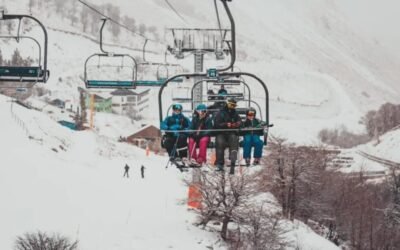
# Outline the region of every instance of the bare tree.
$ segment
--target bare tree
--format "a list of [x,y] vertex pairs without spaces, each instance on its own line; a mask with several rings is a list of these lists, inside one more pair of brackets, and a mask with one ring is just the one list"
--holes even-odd
[[261,204],[255,204],[248,207],[241,211],[240,216],[239,214],[241,228],[243,233],[243,247],[240,249],[262,250],[263,249],[274,249],[278,250],[283,249],[288,245],[288,243],[283,235],[287,232],[281,224],[281,216],[278,214],[272,213],[270,208],[271,204],[263,203]]
[[57,234],[50,236],[43,232],[39,231],[35,233],[27,233],[22,236],[18,236],[15,242],[14,249],[17,250],[76,250],[78,246],[78,241],[71,242],[67,237],[61,236]]
[[220,236],[221,235],[222,239],[227,240],[228,224],[233,221],[238,221],[237,214],[240,214],[239,210],[246,206],[248,200],[254,193],[254,176],[247,174],[246,172],[239,176],[233,175],[226,176],[224,172],[219,174],[202,172],[200,174],[200,180],[197,186],[202,198],[202,205],[198,212],[200,216],[200,220],[199,225],[206,226],[210,220],[216,220],[222,223]]

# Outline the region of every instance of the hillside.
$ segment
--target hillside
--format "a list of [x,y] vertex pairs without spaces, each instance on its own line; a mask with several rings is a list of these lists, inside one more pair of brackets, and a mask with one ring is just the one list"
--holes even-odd
[[[347,24],[348,18],[335,3],[323,3],[313,0],[302,3],[294,1],[263,1],[257,0],[248,5],[235,1],[230,4],[236,22],[238,37],[238,55],[237,66],[242,70],[257,74],[267,83],[270,93],[270,102],[271,122],[276,125],[271,133],[278,135],[284,135],[292,141],[302,143],[315,143],[317,134],[321,128],[332,128],[344,125],[352,131],[358,132],[364,129],[359,123],[360,118],[367,111],[389,101],[396,103],[400,88],[397,84],[399,61],[373,40],[360,35]],[[81,33],[79,26],[73,26],[50,11],[45,17],[40,10],[32,10],[39,16],[48,28],[50,37],[49,62],[52,77],[45,86],[52,91],[52,95],[77,102],[76,86],[82,86],[83,63],[87,57],[98,50],[98,45],[88,38],[58,31],[67,30]],[[187,22],[180,20],[163,1],[131,1],[125,2],[121,0],[115,2],[120,8],[121,14],[132,16],[139,21],[155,27],[161,35],[166,27],[216,27],[213,5],[205,2],[199,3],[172,1],[175,7],[182,15]],[[128,39],[133,47],[140,50],[143,44],[143,38],[124,32],[120,41]],[[21,4],[7,3],[7,11],[26,12],[27,1],[19,0]],[[154,43],[148,48],[159,53],[158,60],[163,61],[163,45]],[[150,120],[155,120],[157,116],[156,103],[152,103],[153,109],[148,115]],[[121,48],[113,48],[123,52],[130,53],[140,58],[140,51],[125,50]],[[228,24],[221,5],[219,9],[224,27]],[[183,64],[190,70],[192,59],[188,58]],[[118,44],[117,40],[108,38],[110,43]],[[155,60],[157,56],[149,54],[149,58]],[[76,10],[84,8],[80,3]],[[210,61],[207,65],[212,65],[216,62]],[[96,4],[107,3],[107,1],[101,1]],[[153,90],[153,95],[157,94],[157,90]]]
[[[16,236],[31,231],[59,232],[79,242],[80,249],[91,250],[172,249],[227,249],[226,245],[219,239],[216,229],[210,228],[204,230],[193,225],[196,221],[196,214],[186,208],[187,189],[182,179],[189,179],[191,174],[182,174],[174,167],[165,168],[167,157],[152,155],[146,158],[144,150],[125,144],[117,142],[115,137],[108,137],[89,131],[76,132],[61,126],[41,112],[30,110],[12,103],[10,99],[0,95],[0,111],[3,115],[0,146],[2,157],[0,171],[0,195],[2,199],[0,210],[0,219],[2,223],[0,230],[0,249],[11,249]],[[307,249],[337,249],[334,245],[317,235],[301,222],[292,223],[286,222],[288,231],[286,238],[293,246],[301,246]],[[122,178],[123,167],[127,162],[131,167],[129,179]],[[146,167],[145,178],[141,180],[139,169],[142,164]]]

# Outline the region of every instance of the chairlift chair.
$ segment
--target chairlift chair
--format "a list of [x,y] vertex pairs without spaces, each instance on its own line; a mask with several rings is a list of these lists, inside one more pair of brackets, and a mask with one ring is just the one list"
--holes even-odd
[[[86,59],[84,67],[84,81],[87,88],[116,89],[121,88],[135,88],[136,77],[137,69],[137,64],[135,59],[131,56],[127,54],[119,54],[108,52],[103,49],[103,31],[107,18],[102,19],[103,22],[100,31],[100,49],[103,53],[97,53],[93,54]],[[110,78],[101,76],[100,77],[101,73],[104,73],[108,71],[100,71],[94,76],[88,74],[88,69],[92,67],[96,67],[96,64],[91,64],[89,63],[97,58],[98,61],[97,68],[107,69],[111,69],[110,68],[119,70],[127,68],[128,69],[126,78],[122,79],[121,77]],[[100,60],[106,58],[110,60],[121,59],[121,64],[117,65],[116,63],[112,64],[108,64],[100,65]],[[126,61],[130,61],[130,64],[126,64]],[[122,75],[118,71],[118,75]],[[126,58],[128,60],[123,60]]]
[[[0,81],[15,82],[27,82],[34,83],[41,82],[45,83],[48,79],[50,74],[49,70],[47,68],[47,57],[48,39],[47,32],[43,24],[39,20],[32,16],[24,15],[4,14],[4,11],[0,11],[0,21],[7,20],[12,20],[16,19],[19,20],[18,30],[16,36],[8,36],[0,35],[0,39],[15,39],[18,43],[20,39],[28,39],[33,41],[37,45],[39,53],[38,54],[38,64],[35,66],[3,65],[0,65]],[[28,36],[21,36],[20,33],[21,21],[24,17],[32,20],[39,24],[44,34],[44,41],[41,45],[35,38]],[[42,44],[43,46],[43,52],[42,49]]]

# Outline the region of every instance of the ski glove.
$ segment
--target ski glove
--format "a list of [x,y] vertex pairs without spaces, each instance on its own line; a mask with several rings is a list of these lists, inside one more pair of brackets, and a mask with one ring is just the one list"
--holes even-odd
[[175,124],[171,126],[170,129],[171,130],[180,130],[181,128],[181,126],[177,124]]

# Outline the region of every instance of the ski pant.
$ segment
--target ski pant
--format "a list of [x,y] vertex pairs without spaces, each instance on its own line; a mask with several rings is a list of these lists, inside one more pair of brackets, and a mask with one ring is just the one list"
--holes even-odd
[[123,177],[127,176],[125,177],[129,178],[129,174],[127,170],[125,170]]
[[[236,161],[236,155],[232,154],[237,154],[239,145],[239,140],[238,135],[230,133],[231,134],[218,134],[216,137],[216,160],[215,164],[218,165],[224,165],[224,152],[226,147],[229,147],[229,158],[234,161]],[[236,162],[231,162],[232,165]]]
[[[204,136],[197,140],[195,139],[190,137],[189,140],[189,152],[191,159],[192,159],[196,160],[199,164],[206,162],[207,152],[207,146],[209,142],[210,138],[209,136]],[[198,155],[197,152],[197,146],[199,149]]]
[[259,135],[255,135],[249,134],[248,135],[244,135],[243,146],[243,158],[251,158],[251,150],[253,146],[254,148],[254,155],[253,153],[254,158],[261,158],[262,154],[263,145],[263,141],[261,140]]
[[174,158],[178,157],[183,158],[187,157],[187,137],[185,136],[179,136],[175,137],[171,136],[168,136],[165,141],[164,144],[170,158]]

